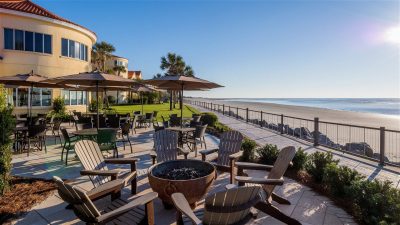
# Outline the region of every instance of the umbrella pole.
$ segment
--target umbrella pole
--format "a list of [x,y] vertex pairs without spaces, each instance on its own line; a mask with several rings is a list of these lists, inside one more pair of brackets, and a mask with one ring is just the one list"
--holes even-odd
[[184,85],[182,82],[181,87],[181,100],[180,98],[181,104],[181,127],[183,127],[183,103],[182,105],[183,101],[183,95]]
[[32,122],[32,101],[33,97],[32,99],[33,87],[33,82],[31,85],[30,93],[29,108],[30,108],[29,113],[29,121],[30,119],[29,124],[33,125],[31,124]]
[[140,114],[144,114],[144,110],[143,107],[144,109],[143,103],[144,105],[143,100],[143,94],[144,93],[140,92],[141,100],[142,109],[142,113]]
[[96,83],[96,97],[97,101],[96,99],[97,108],[96,106],[97,110],[97,122],[96,126],[98,131],[99,127],[99,85],[97,80]]

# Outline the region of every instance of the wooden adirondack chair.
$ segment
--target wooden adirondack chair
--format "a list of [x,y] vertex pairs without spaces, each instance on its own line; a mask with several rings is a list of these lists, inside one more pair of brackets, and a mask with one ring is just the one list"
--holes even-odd
[[[153,200],[157,198],[158,194],[153,192],[140,196],[129,202],[119,199],[112,201],[105,209],[101,210],[97,209],[88,195],[88,192],[76,186],[65,183],[58,177],[53,177],[53,179],[57,185],[59,194],[62,199],[71,205],[76,216],[87,224],[149,224],[154,225],[154,211]],[[98,191],[107,188],[103,186],[97,187]]]
[[152,157],[152,163],[155,164],[157,158],[157,162],[162,162],[172,160],[176,160],[178,156],[179,151],[180,152],[184,154],[184,158],[187,159],[187,156],[190,152],[187,150],[178,147],[178,133],[168,130],[161,130],[154,133],[154,148],[155,150],[150,152],[150,156]]
[[251,187],[238,187],[230,189],[226,191],[216,193],[206,197],[204,209],[193,211],[182,193],[176,193],[172,194],[172,199],[177,210],[177,224],[200,224],[217,225],[222,224],[226,225],[237,224],[244,224],[257,216],[249,209],[261,201],[260,196],[261,187],[257,186],[253,186]]
[[235,160],[239,158],[242,154],[241,150],[240,152],[243,136],[240,132],[231,130],[223,133],[220,138],[219,149],[203,150],[199,152],[202,156],[202,160],[206,162],[206,157],[211,154],[217,152],[219,156],[215,159],[211,160],[211,162],[219,171],[224,172],[230,172],[230,182],[233,183],[234,164]]
[[[119,179],[123,180],[125,187],[130,181],[131,185],[131,193],[136,195],[137,179],[136,162],[139,159],[135,158],[120,158],[104,159],[104,158],[100,150],[99,146],[96,142],[89,140],[81,140],[74,144],[75,151],[83,166],[85,169],[80,171],[81,175],[88,175],[94,186],[97,187],[108,182]],[[130,164],[130,171],[116,170],[109,170],[106,164]]]
[[[281,204],[285,204],[290,205],[290,202],[286,199],[277,195],[273,191],[277,185],[283,185],[284,181],[283,176],[295,155],[296,152],[295,147],[291,146],[284,148],[280,150],[278,157],[273,166],[269,165],[264,165],[252,163],[236,162],[235,165],[238,169],[238,176],[235,177],[235,180],[239,182],[239,186],[243,186],[244,184],[255,185],[261,185],[262,189],[261,196],[263,202],[255,205],[257,209],[264,212],[281,221],[291,225],[298,225],[302,223],[286,215],[277,208],[271,204],[273,200]],[[255,170],[270,171],[267,178],[256,178],[252,177],[244,176],[246,174],[242,171],[246,169],[247,170]]]

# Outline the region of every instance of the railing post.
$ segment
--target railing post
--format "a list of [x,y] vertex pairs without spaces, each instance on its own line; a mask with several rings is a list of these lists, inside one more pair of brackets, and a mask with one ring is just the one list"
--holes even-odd
[[380,165],[384,165],[385,163],[385,127],[380,127]]
[[211,101],[210,103],[211,107],[210,110],[213,111],[213,106]]
[[238,112],[239,111],[237,106],[236,113],[236,119],[240,118],[239,117]]
[[225,105],[223,103],[223,115],[225,115]]
[[229,114],[230,117],[231,115],[231,110],[230,106],[228,106]]
[[246,108],[246,121],[248,124],[249,120],[249,110],[250,109]]
[[[281,128],[280,131],[282,135],[284,132],[284,124],[283,126],[284,120],[284,116],[285,115],[281,114],[281,126],[280,126]],[[278,127],[279,129],[279,126]]]
[[319,118],[317,117],[315,117],[314,120],[314,146],[318,146],[319,144]]
[[260,111],[260,126],[263,127],[263,111]]

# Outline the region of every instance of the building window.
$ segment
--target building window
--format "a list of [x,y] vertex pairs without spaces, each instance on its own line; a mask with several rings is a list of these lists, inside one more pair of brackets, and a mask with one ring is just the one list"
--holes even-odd
[[13,100],[12,98],[13,103],[12,104],[16,107],[21,107],[28,106],[30,101],[29,96],[30,92],[32,95],[32,106],[51,106],[52,93],[51,89],[41,88],[33,88],[31,91],[30,88],[14,88],[13,91]]
[[4,43],[5,49],[12,49],[10,50],[14,49],[14,34],[13,29],[11,29],[5,28],[4,31]]
[[62,39],[61,41],[62,49],[61,55],[67,57],[79,59],[84,61],[88,61],[87,54],[88,50],[87,52],[88,47],[85,45],[81,43],[63,38]]
[[52,39],[50,35],[44,34],[44,53],[51,54],[52,54]]
[[84,105],[87,103],[86,98],[86,92],[84,91],[76,91],[62,90],[62,96],[64,100],[65,105]]
[[14,49],[17,50],[24,50],[24,31],[20,30],[15,30],[15,45]]
[[40,53],[52,54],[52,36],[47,34],[30,32],[31,31],[26,31],[14,29],[4,28],[4,43],[5,49],[25,51],[34,51]]
[[31,32],[25,31],[25,51],[32,51],[34,50],[33,41],[34,40],[33,37],[33,32]]

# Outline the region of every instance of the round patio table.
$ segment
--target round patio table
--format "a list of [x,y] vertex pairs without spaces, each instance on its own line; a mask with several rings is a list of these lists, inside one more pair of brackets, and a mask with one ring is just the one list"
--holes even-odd
[[188,134],[187,133],[193,132],[197,129],[196,128],[186,127],[170,127],[166,128],[166,130],[170,130],[176,132],[180,133],[179,134],[179,140],[178,138],[179,146],[182,147],[183,147],[183,139],[184,135]]
[[71,133],[74,134],[76,137],[77,135],[80,139],[84,139],[86,138],[90,139],[95,140],[98,134],[97,128],[88,128],[90,129],[85,129],[74,131]]

